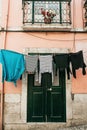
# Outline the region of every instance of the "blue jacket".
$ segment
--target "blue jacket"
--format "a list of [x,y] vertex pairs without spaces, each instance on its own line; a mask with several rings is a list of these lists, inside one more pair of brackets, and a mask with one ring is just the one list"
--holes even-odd
[[0,62],[2,65],[2,82],[4,82],[4,80],[11,82],[15,82],[14,83],[16,86],[16,81],[20,78],[24,71],[25,70],[25,66],[24,55],[19,53],[8,50],[6,50],[2,49],[1,51],[0,49]]

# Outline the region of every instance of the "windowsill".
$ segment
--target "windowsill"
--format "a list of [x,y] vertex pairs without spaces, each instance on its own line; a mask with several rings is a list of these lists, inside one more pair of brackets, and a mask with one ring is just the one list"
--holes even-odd
[[57,24],[46,24],[42,23],[44,24],[24,24],[23,26],[23,30],[24,30],[28,31],[26,30],[31,31],[70,31],[72,29],[71,25],[65,25],[61,24],[63,25]]
[[87,26],[83,29],[86,31],[87,31]]

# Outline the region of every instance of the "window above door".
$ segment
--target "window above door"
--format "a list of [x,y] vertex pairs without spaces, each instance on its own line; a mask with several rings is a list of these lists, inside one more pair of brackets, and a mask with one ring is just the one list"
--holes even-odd
[[62,30],[68,29],[66,30],[71,29],[71,0],[23,0],[23,29],[32,30],[45,30],[52,31],[50,30],[54,31],[60,29],[64,29]]

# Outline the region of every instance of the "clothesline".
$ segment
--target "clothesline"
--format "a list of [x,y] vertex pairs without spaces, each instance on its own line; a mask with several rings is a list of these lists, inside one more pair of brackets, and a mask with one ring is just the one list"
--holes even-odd
[[[23,54],[16,52],[8,50],[6,50],[2,49],[1,51],[0,49],[0,63],[2,63],[3,70],[2,73],[2,82],[6,81],[5,80],[9,82],[14,82],[15,86],[16,84],[16,82],[21,76],[24,72],[24,71],[29,73],[30,74],[39,73],[39,81],[41,81],[41,74],[46,72],[53,73],[53,63],[55,64],[57,69],[63,69],[67,70],[67,76],[69,80],[70,78],[71,70],[70,65],[70,61],[72,65],[72,73],[75,79],[76,77],[76,70],[80,68],[82,68],[82,74],[85,75],[86,73],[85,66],[86,68],[85,62],[84,64],[83,53],[82,51],[79,51],[75,53],[60,53],[62,54],[56,53],[33,53]],[[39,63],[38,61],[39,58]]]

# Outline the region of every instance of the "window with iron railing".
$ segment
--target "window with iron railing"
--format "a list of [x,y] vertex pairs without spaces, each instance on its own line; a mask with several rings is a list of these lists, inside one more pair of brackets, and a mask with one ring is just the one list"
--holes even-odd
[[38,24],[36,25],[41,24],[47,25],[48,24],[53,25],[51,24],[56,25],[56,24],[61,25],[67,25],[67,26],[71,24],[71,0],[23,0],[23,23],[26,24],[33,24],[31,25]]

